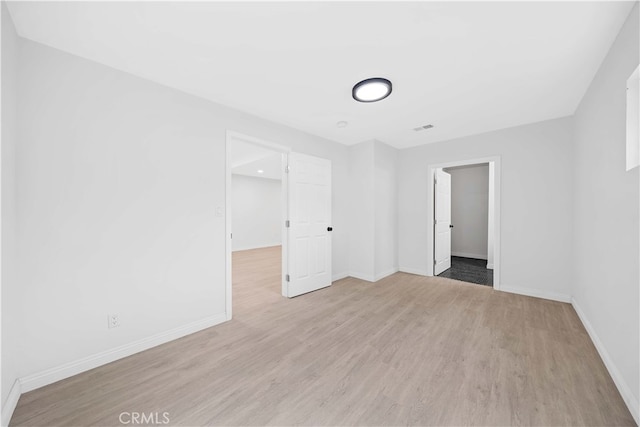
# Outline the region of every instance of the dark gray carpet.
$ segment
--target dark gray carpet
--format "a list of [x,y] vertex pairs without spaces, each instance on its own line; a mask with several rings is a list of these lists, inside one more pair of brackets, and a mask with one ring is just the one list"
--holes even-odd
[[487,260],[467,258],[452,256],[451,259],[451,267],[437,276],[488,286],[493,286],[493,270],[488,269],[486,268]]

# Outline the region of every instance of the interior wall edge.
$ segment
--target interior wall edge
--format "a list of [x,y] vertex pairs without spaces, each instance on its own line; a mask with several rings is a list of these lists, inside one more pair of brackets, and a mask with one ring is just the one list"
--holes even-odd
[[395,267],[388,270],[382,272],[375,275],[374,280],[374,282],[376,282],[384,278],[394,274],[399,271],[397,267]]
[[350,277],[369,282],[375,282],[375,276],[374,276],[370,274],[355,272],[352,271],[348,273],[349,278]]

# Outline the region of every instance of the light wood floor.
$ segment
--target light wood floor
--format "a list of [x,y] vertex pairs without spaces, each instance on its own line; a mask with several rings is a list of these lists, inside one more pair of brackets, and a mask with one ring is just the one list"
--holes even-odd
[[635,425],[588,336],[571,305],[494,291],[490,288],[439,278],[428,278],[399,273],[375,283],[347,278],[325,289],[290,300],[280,297],[280,248],[234,253],[234,320],[23,395],[12,419],[12,425],[119,425],[118,416],[124,411],[169,413],[170,425],[602,425]]

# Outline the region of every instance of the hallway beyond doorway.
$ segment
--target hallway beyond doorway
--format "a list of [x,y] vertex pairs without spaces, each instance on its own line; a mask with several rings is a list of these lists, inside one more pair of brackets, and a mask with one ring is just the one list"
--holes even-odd
[[437,276],[467,282],[488,286],[493,286],[493,270],[486,268],[487,260],[452,256],[451,259],[451,267]]

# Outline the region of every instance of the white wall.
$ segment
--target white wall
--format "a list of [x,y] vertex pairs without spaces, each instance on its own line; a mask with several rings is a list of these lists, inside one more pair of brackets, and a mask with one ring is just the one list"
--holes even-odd
[[[20,263],[23,274],[15,296],[9,302],[19,314],[10,327],[21,339],[19,347],[10,350],[19,362],[15,372],[20,378],[188,325],[205,325],[225,317],[225,219],[214,215],[217,207],[225,207],[225,137],[228,129],[291,147],[295,151],[332,160],[333,204],[333,273],[348,271],[347,220],[347,147],[208,102],[78,57],[23,39],[19,51],[18,119],[20,142],[17,153],[18,234]],[[122,327],[107,330],[106,315],[115,312],[120,314]]]
[[350,193],[349,206],[349,275],[365,280],[373,281],[375,277],[375,221],[374,208],[375,204],[374,155],[375,141],[369,141],[349,147],[349,189]]
[[481,164],[461,167],[448,168],[444,170],[451,174],[451,212],[453,225],[451,243],[452,255],[472,258],[487,259],[488,241],[489,164]]
[[349,275],[366,281],[376,281],[397,271],[397,150],[381,142],[373,140],[357,144],[349,147],[350,182],[351,201],[350,206],[350,266]]
[[501,156],[501,288],[556,299],[569,300],[570,288],[572,201],[572,123],[570,118],[562,118],[418,147],[400,151],[398,168],[399,220],[399,256],[400,270],[420,274],[427,274],[428,257],[427,252],[427,165],[495,156]]
[[637,3],[590,86],[575,114],[575,162],[573,207],[574,217],[574,260],[573,289],[574,305],[597,342],[601,343],[599,349],[623,396],[638,421],[639,383],[639,312],[639,179],[638,168],[625,172],[626,80],[639,64],[639,43],[640,31]]
[[232,228],[233,234],[232,245],[234,251],[281,245],[282,241],[282,182],[278,180],[233,174],[232,179]]
[[375,265],[374,272],[374,279],[378,280],[388,275],[398,271],[397,252],[397,149],[375,140],[374,145],[374,222],[375,226],[374,231],[375,250],[374,261]]
[[1,388],[1,403],[3,409],[11,387],[17,378],[17,368],[18,356],[13,350],[18,346],[20,337],[14,327],[20,309],[13,302],[20,286],[18,281],[16,245],[16,231],[18,218],[16,209],[16,168],[17,128],[16,123],[17,89],[17,59],[18,39],[7,9],[6,4],[2,2],[0,11],[2,22],[1,46],[2,62],[1,72],[2,112],[1,118],[2,126],[1,167],[1,278],[2,345]]

